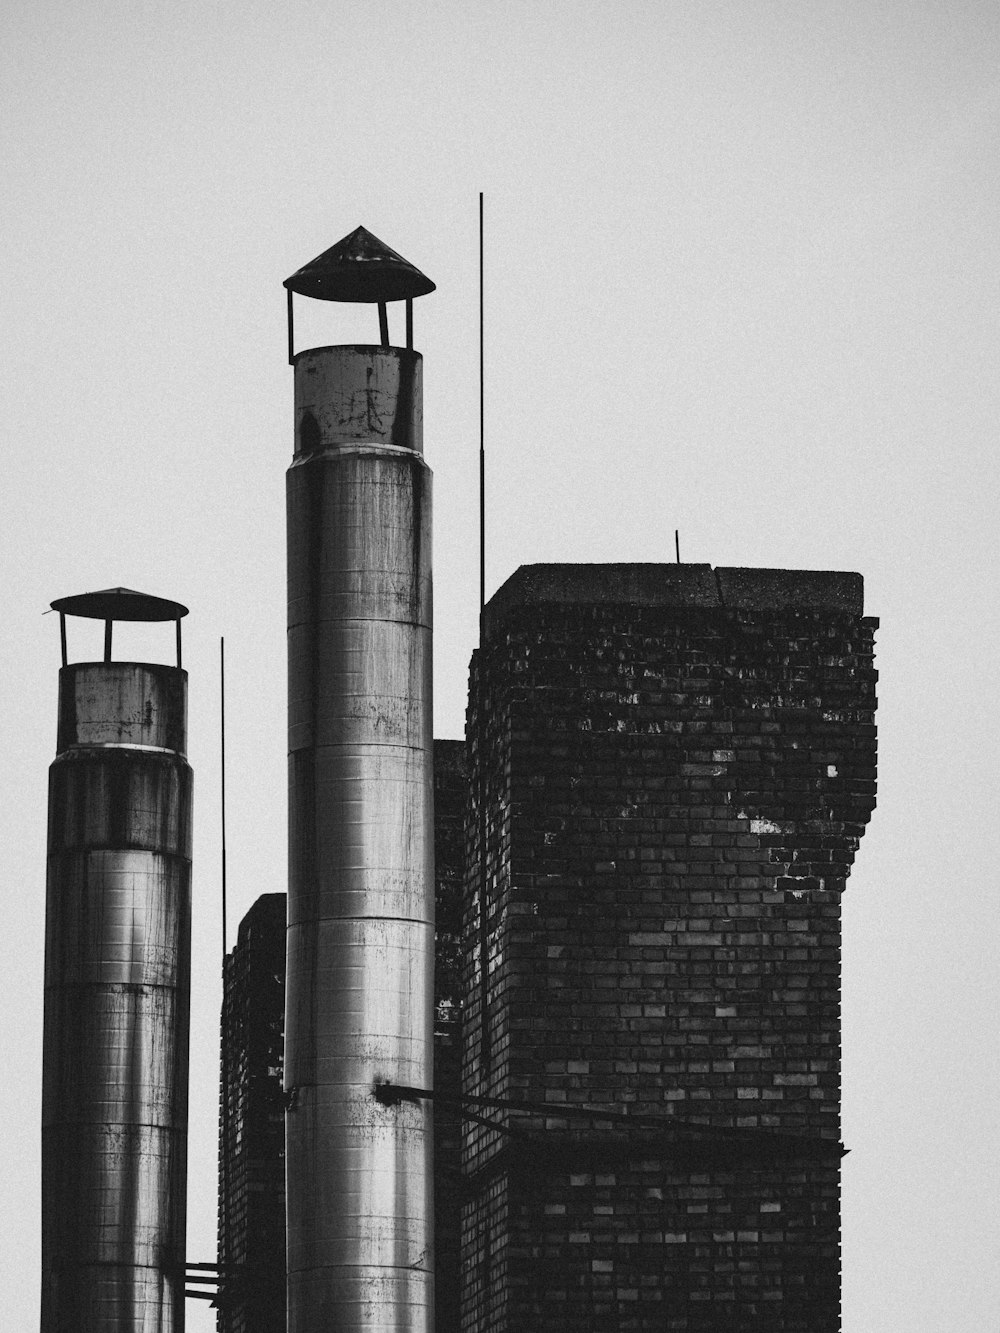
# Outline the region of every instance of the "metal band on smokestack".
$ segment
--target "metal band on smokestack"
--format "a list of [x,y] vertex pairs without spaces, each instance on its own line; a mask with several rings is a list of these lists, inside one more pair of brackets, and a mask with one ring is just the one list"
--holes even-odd
[[[432,1130],[429,1101],[384,1105],[373,1094],[381,1082],[431,1087],[434,915],[431,675],[431,475],[422,456],[421,356],[410,348],[368,345],[321,347],[295,353],[295,454],[288,475],[288,573],[290,838],[285,1035],[288,1333],[433,1332]],[[285,282],[288,290],[336,301],[409,302],[434,284],[361,227]]]
[[183,1333],[190,963],[191,771],[185,758],[187,674],[180,667],[111,660],[66,664],[65,615],[105,620],[107,640],[113,620],[177,620],[188,613],[180,604],[118,588],[53,602],[60,614],[64,664],[60,673],[57,755],[50,771],[43,1076],[42,1333]]

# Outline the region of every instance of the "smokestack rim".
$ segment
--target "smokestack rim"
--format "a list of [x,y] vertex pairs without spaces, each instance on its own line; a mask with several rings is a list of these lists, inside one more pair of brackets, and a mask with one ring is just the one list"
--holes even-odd
[[351,351],[360,354],[377,353],[401,361],[423,362],[423,355],[420,351],[395,344],[360,343],[325,344],[303,348],[296,352],[291,364],[294,368],[303,357],[327,353]]

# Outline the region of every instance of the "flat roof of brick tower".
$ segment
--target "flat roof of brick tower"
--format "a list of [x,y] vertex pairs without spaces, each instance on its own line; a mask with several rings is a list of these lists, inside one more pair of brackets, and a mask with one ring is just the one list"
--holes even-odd
[[858,616],[863,615],[863,577],[855,572],[718,567],[707,564],[644,563],[558,564],[522,565],[497,591],[486,606],[486,632],[517,608],[550,604],[624,604],[683,608],[800,609],[840,612]]

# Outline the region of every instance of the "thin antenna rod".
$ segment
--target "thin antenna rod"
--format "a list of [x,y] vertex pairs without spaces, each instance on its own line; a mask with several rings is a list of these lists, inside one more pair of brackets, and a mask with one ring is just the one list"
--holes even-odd
[[222,921],[222,957],[224,970],[227,948],[227,878],[226,847],[226,781],[225,758],[225,674],[224,637],[220,637],[220,782],[221,804],[221,899]]
[[479,192],[479,393],[480,439],[479,462],[479,558],[480,592],[478,674],[478,753],[479,859],[480,1039],[481,1051],[480,1066],[483,1078],[489,1074],[492,1062],[488,1008],[489,970],[489,928],[487,894],[488,865],[487,842],[488,822],[486,804],[486,705],[484,645],[485,583],[485,470],[484,351],[484,195]]
[[679,530],[675,529],[675,541],[676,561],[679,565],[680,562],[679,541]]
[[[480,541],[480,614],[481,618],[485,607],[485,507],[484,388],[484,197],[481,191],[479,197],[479,390],[480,444],[479,457]],[[480,626],[480,647],[482,647],[482,626]]]
[[[225,679],[224,638],[220,636],[220,763],[221,831],[222,980],[222,999],[220,1009],[221,1080],[220,1111],[221,1170],[220,1190],[221,1194],[217,1247],[220,1265],[227,1266],[231,1259],[230,1166],[231,1149],[229,1104],[230,1100],[229,1073],[229,1015],[227,1007],[226,969],[227,919],[225,743]],[[224,1287],[226,1270],[224,1266],[220,1278],[220,1289]]]

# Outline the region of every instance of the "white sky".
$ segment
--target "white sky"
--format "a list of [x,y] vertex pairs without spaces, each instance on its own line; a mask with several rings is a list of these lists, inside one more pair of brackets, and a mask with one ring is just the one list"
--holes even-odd
[[[844,1333],[992,1333],[996,1328],[996,1234],[997,502],[1000,12],[993,0],[665,0],[376,3],[8,0],[0,24],[5,109],[2,393],[7,449],[4,557],[3,850],[8,908],[0,948],[3,1083],[0,1087],[0,1304],[11,1329],[38,1326],[39,1139],[46,772],[55,746],[58,626],[41,615],[52,598],[121,583],[185,601],[197,815],[189,1258],[213,1258],[219,983],[218,636],[226,636],[230,893],[232,926],[260,893],[285,889],[284,472],[291,455],[291,372],[286,365],[283,278],[361,222],[431,276],[440,290],[416,304],[416,343],[425,355],[426,456],[435,472],[437,736],[460,736],[477,607],[476,207],[480,188],[487,203],[488,593],[523,562],[672,560],[675,526],[688,561],[861,570],[880,631],[880,801],[845,900]],[[300,301],[299,344],[376,339],[375,313]],[[115,647],[169,661],[170,635],[156,627]],[[101,626],[70,621],[72,656],[98,655]],[[208,1311],[191,1304],[190,1333],[215,1327]]]

